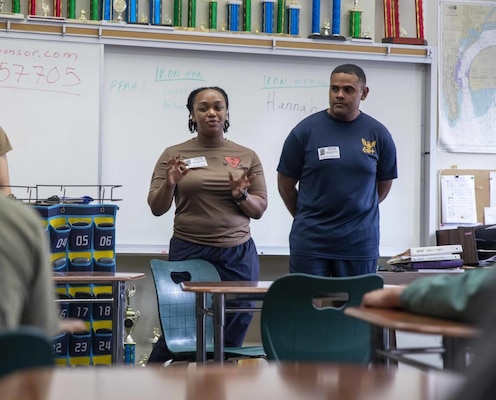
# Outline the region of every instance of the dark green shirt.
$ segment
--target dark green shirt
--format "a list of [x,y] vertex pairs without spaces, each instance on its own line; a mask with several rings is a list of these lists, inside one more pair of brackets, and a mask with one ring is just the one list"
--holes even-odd
[[480,315],[488,306],[484,307],[483,295],[486,288],[496,289],[496,268],[470,270],[459,274],[441,274],[430,277],[414,280],[402,293],[400,299],[401,304],[404,309],[412,313],[435,317],[472,323],[480,319]]

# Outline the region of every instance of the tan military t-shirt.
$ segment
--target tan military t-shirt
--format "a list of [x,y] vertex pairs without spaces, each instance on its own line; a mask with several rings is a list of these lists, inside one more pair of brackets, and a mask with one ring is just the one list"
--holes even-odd
[[181,239],[198,244],[224,248],[237,246],[250,239],[250,220],[234,202],[229,184],[229,171],[236,175],[241,175],[246,167],[248,174],[256,174],[256,178],[252,181],[248,193],[267,197],[266,183],[261,162],[256,153],[252,150],[228,140],[218,146],[211,147],[200,144],[195,138],[182,143],[165,149],[156,164],[149,191],[159,188],[166,178],[166,168],[167,160],[174,155],[181,154],[185,159],[199,157],[205,157],[208,166],[191,169],[176,187],[174,198],[175,202],[174,236]]
[[11,150],[12,150],[12,147],[6,134],[4,130],[0,127],[0,157],[4,155]]

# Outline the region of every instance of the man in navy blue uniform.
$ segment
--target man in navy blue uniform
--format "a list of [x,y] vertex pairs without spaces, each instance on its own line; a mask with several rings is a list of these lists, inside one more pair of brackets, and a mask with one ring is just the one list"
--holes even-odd
[[385,199],[397,174],[396,148],[390,133],[384,125],[359,109],[361,101],[365,100],[369,92],[364,71],[358,65],[344,64],[335,68],[330,77],[329,108],[308,116],[292,129],[285,141],[277,170],[279,192],[288,210],[294,218],[289,239],[290,249],[290,272],[307,273],[322,276],[348,276],[375,273],[379,254],[379,203]]

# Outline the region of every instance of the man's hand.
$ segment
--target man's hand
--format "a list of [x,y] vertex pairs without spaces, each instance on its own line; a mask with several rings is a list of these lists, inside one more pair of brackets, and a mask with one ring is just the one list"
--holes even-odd
[[401,286],[387,287],[387,288],[375,290],[367,293],[363,296],[361,305],[366,307],[387,308],[401,308],[400,296],[406,285]]

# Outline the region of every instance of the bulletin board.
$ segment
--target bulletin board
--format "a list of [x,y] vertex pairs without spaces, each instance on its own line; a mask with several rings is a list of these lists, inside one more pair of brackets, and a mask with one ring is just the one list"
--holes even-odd
[[490,206],[490,172],[494,172],[494,170],[470,169],[461,169],[454,168],[448,169],[441,170],[440,176],[456,176],[473,175],[475,180],[475,192],[476,200],[477,218],[477,222],[483,224],[484,222],[484,208]]

